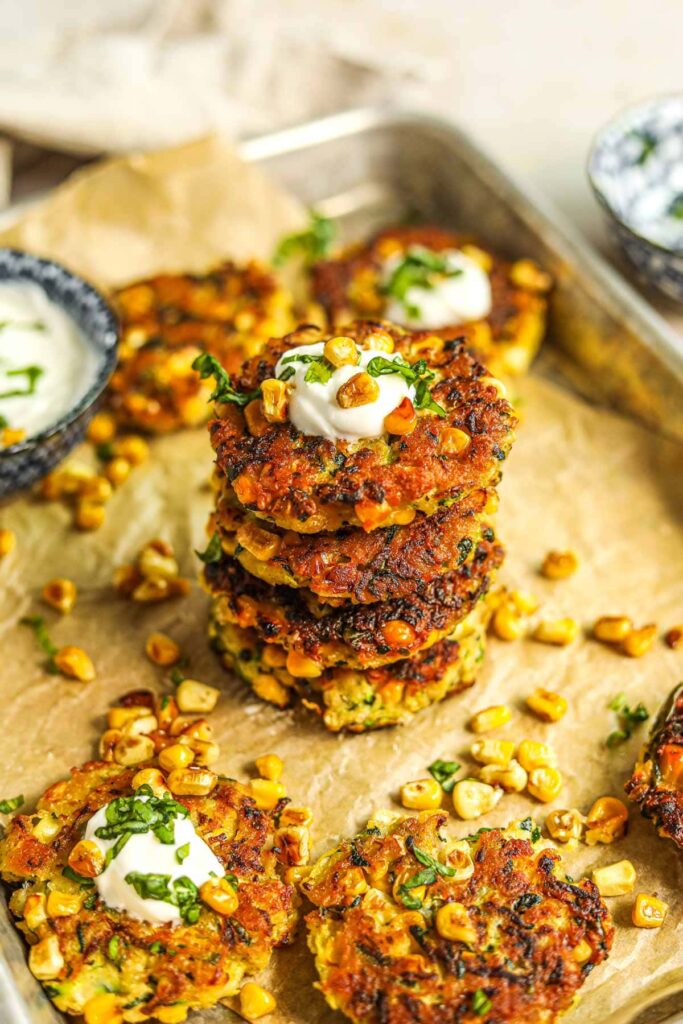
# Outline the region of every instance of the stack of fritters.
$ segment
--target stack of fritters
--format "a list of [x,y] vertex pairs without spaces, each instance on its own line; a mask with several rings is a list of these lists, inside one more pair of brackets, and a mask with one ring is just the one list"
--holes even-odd
[[421,708],[471,684],[482,660],[488,614],[486,596],[504,555],[488,519],[496,504],[495,488],[512,441],[514,415],[498,384],[457,339],[445,340],[427,332],[411,333],[389,324],[358,320],[344,330],[359,348],[398,352],[410,366],[424,359],[432,398],[444,415],[421,407],[412,432],[351,442],[301,434],[283,414],[277,423],[258,394],[264,381],[274,379],[277,360],[290,348],[326,339],[317,329],[305,327],[269,344],[262,354],[245,363],[231,397],[219,404],[209,432],[216,455],[216,507],[209,526],[213,539],[204,573],[205,586],[213,596],[210,633],[227,666],[239,672],[262,698],[284,707],[294,691],[320,712],[328,729],[362,731],[402,722]]

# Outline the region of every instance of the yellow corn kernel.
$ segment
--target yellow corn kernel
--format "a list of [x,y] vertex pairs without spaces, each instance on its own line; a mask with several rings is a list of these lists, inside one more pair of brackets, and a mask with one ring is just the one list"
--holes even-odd
[[575,573],[578,568],[578,559],[575,553],[571,551],[559,552],[561,551],[550,551],[545,557],[541,567],[541,574],[549,579],[562,579],[567,578]]
[[178,768],[171,771],[167,779],[168,788],[174,795],[199,796],[205,796],[212,792],[217,783],[217,775],[208,769],[191,766],[184,768]]
[[41,592],[43,600],[48,604],[63,614],[69,613],[72,609],[76,601],[77,591],[75,584],[70,580],[66,578],[55,578],[44,585]]
[[310,873],[310,867],[305,865],[298,865],[287,868],[283,874],[283,878],[286,884],[298,887],[301,883]]
[[563,784],[563,780],[559,771],[555,768],[551,766],[536,767],[529,773],[528,782],[528,790],[530,794],[538,800],[545,803],[550,802],[558,796]]
[[187,745],[194,752],[194,764],[204,767],[209,767],[216,763],[220,756],[220,748],[218,744],[214,742],[188,738],[181,736],[181,745]]
[[50,843],[59,833],[62,829],[63,825],[63,821],[52,814],[42,814],[32,829],[32,835],[41,842],[46,843]]
[[3,558],[12,552],[16,546],[16,534],[11,529],[4,528],[0,530],[0,558]]
[[451,941],[458,941],[470,945],[475,945],[477,938],[477,932],[469,917],[467,909],[461,902],[451,902],[443,905],[438,909],[435,918],[436,930],[441,937]]
[[72,461],[65,466],[59,471],[60,479],[60,489],[62,494],[71,495],[75,495],[80,494],[86,481],[93,478],[95,474],[91,467],[83,463],[76,461]]
[[175,698],[165,695],[156,701],[157,715],[160,730],[168,731],[180,713]]
[[505,767],[509,764],[513,756],[515,749],[514,741],[487,739],[474,741],[470,748],[471,755],[475,760],[484,765],[495,765]]
[[562,619],[551,621],[543,621],[537,626],[532,635],[535,640],[547,644],[558,646],[565,646],[573,642],[577,637],[579,630],[578,623],[574,619],[567,617]]
[[253,982],[247,982],[240,991],[240,1007],[242,1015],[248,1020],[259,1018],[273,1012],[276,1007],[276,1000],[270,992]]
[[518,745],[517,758],[519,762],[526,771],[530,772],[536,768],[556,765],[557,761],[556,755],[554,751],[549,745],[536,741],[525,739]]
[[234,913],[239,904],[238,896],[233,886],[224,878],[210,880],[202,884],[199,889],[199,893],[201,900],[217,913],[223,916],[229,916]]
[[114,753],[116,745],[122,737],[124,733],[119,729],[107,729],[102,735],[99,742],[99,754],[102,759],[110,762],[114,760]]
[[97,475],[85,481],[79,491],[79,495],[83,502],[92,504],[98,506],[105,504],[111,497],[113,493],[112,485],[106,477]]
[[623,653],[632,658],[637,658],[641,657],[649,651],[653,646],[657,636],[657,626],[654,624],[649,624],[645,626],[637,629],[633,629],[625,638],[622,643],[622,648]]
[[269,754],[256,758],[255,763],[257,771],[261,777],[272,781],[277,782],[281,779],[284,768],[284,764],[280,757],[274,754]]
[[589,960],[593,954],[592,946],[586,940],[582,938],[573,949],[571,952],[572,959],[577,963],[582,964]]
[[194,760],[194,753],[190,747],[181,743],[176,743],[163,748],[159,754],[159,764],[163,770],[170,772],[176,769],[180,769],[188,767]]
[[511,718],[511,711],[507,706],[501,705],[486,708],[474,714],[471,718],[469,724],[469,728],[474,732],[479,734],[493,730],[507,724]]
[[411,646],[414,642],[416,634],[412,626],[407,622],[401,619],[396,619],[386,622],[382,628],[382,636],[388,645],[395,648],[406,648]]
[[567,843],[573,840],[581,840],[585,820],[582,814],[576,809],[558,809],[553,811],[546,817],[546,827],[551,837],[557,841]]
[[291,697],[291,691],[274,676],[270,674],[261,673],[256,675],[252,682],[252,687],[256,695],[261,699],[281,708],[285,708],[289,704]]
[[359,352],[355,342],[352,338],[344,336],[339,336],[328,339],[325,343],[323,351],[325,357],[333,366],[337,368],[348,365],[357,365],[359,360]]
[[283,423],[287,420],[288,397],[288,390],[285,382],[274,378],[264,380],[261,386],[263,415],[269,423]]
[[260,561],[267,561],[276,556],[282,545],[282,538],[276,534],[258,526],[251,522],[245,522],[237,529],[236,538],[237,542],[251,554]]
[[58,977],[64,966],[64,960],[61,953],[59,940],[56,934],[51,934],[41,940],[30,948],[28,963],[31,973],[39,980],[43,981],[52,980]]
[[285,787],[279,782],[266,779],[260,778],[251,780],[249,784],[250,794],[254,800],[258,808],[264,810],[272,810],[285,795]]
[[74,518],[74,522],[77,528],[84,531],[95,530],[100,528],[104,522],[105,518],[105,510],[103,504],[87,499],[78,502]]
[[82,839],[72,849],[68,857],[68,865],[79,874],[88,878],[93,878],[101,873],[105,865],[105,856],[98,845],[93,840]]
[[92,419],[87,429],[87,439],[97,445],[102,444],[106,444],[114,438],[116,431],[116,423],[113,416],[107,412],[98,412]]
[[590,846],[600,843],[609,844],[622,837],[625,833],[628,820],[628,810],[625,804],[617,798],[607,796],[599,798],[592,806],[587,816],[584,840]]
[[71,645],[67,645],[59,649],[54,656],[55,665],[63,675],[85,682],[95,679],[95,668],[88,654],[80,648]]
[[365,340],[365,344],[368,350],[381,351],[387,353],[393,353],[395,346],[394,340],[386,331],[377,330],[369,334]]
[[155,1010],[155,1016],[161,1024],[182,1024],[187,1018],[189,1010],[188,1005],[179,1005],[172,1006],[158,1007]]
[[299,807],[291,805],[287,805],[283,810],[280,815],[279,821],[281,826],[301,826],[308,827],[312,824],[313,818],[313,813],[311,807]]
[[110,709],[107,714],[108,725],[110,729],[120,730],[134,720],[149,715],[149,707],[141,705],[132,705],[127,707],[116,706]]
[[192,679],[184,679],[177,688],[175,697],[179,710],[184,713],[205,713],[213,711],[220,695],[220,691],[216,688]]
[[479,385],[489,386],[494,388],[500,398],[506,399],[508,394],[507,388],[501,380],[493,376],[483,376],[479,378]]
[[336,396],[337,403],[340,407],[345,409],[358,407],[375,402],[379,396],[379,385],[376,380],[363,370],[355,374],[338,389]]
[[595,623],[593,627],[593,634],[596,639],[602,642],[613,644],[620,643],[631,633],[633,626],[631,619],[626,616],[601,616]]
[[124,766],[133,766],[152,759],[155,754],[155,746],[153,741],[146,735],[127,736],[124,734],[114,747],[114,761],[118,764]]
[[175,580],[179,575],[179,567],[169,544],[159,540],[155,540],[145,545],[140,552],[137,559],[137,567],[144,577],[152,579]]
[[503,790],[473,779],[464,779],[455,784],[452,794],[453,805],[458,816],[464,820],[472,820],[481,816],[494,808],[503,795]]
[[538,717],[547,722],[556,722],[563,718],[568,709],[568,702],[563,696],[552,691],[538,687],[526,699],[526,704]]
[[480,780],[490,785],[499,786],[506,792],[521,792],[527,787],[528,777],[526,770],[513,758],[508,765],[504,766],[493,764],[484,765],[479,771]]
[[213,738],[213,729],[209,722],[204,718],[200,718],[192,720],[185,716],[178,716],[173,721],[171,727],[171,736],[183,736],[193,740],[201,740],[209,743]]
[[46,898],[44,894],[40,893],[32,893],[27,896],[23,910],[23,917],[29,929],[36,932],[47,921],[46,904]]
[[80,895],[51,891],[47,897],[46,908],[47,916],[52,919],[71,916],[79,912],[82,905],[82,900]]
[[275,644],[266,644],[263,648],[261,657],[264,665],[270,668],[286,667],[287,654],[284,649]]
[[453,881],[458,882],[464,881],[470,878],[474,873],[474,863],[472,857],[470,845],[467,840],[457,840],[446,848],[445,861],[454,872],[452,876]]
[[632,921],[635,926],[645,928],[659,928],[663,923],[670,906],[664,901],[654,896],[642,893],[639,893],[636,897],[632,912]]
[[531,615],[538,609],[539,605],[538,599],[531,593],[527,591],[515,590],[510,592],[508,596],[510,602],[521,615]]
[[149,457],[149,445],[143,438],[138,435],[128,435],[117,440],[114,445],[114,449],[115,455],[125,460],[132,466],[138,466],[145,462]]
[[286,866],[302,866],[308,863],[310,856],[310,841],[308,829],[301,826],[288,826],[279,828],[275,834],[275,847],[279,862]]
[[128,722],[121,730],[124,736],[130,737],[143,736],[148,736],[158,729],[158,722],[156,716],[149,712],[143,715]]
[[156,796],[162,797],[169,792],[165,779],[161,771],[155,768],[146,768],[139,771],[134,775],[131,781],[132,788],[136,790],[143,786],[148,786]]
[[121,486],[129,477],[131,470],[131,463],[126,459],[120,456],[116,456],[107,462],[104,468],[104,474],[111,484],[115,487]]
[[495,612],[492,621],[493,632],[500,640],[511,641],[521,638],[525,634],[526,628],[524,620],[512,603],[505,601]]
[[145,651],[148,657],[153,663],[163,667],[169,667],[175,665],[180,658],[181,653],[179,645],[164,633],[159,632],[155,632],[148,635],[145,645]]
[[434,809],[440,807],[442,796],[442,788],[435,778],[417,780],[404,784],[400,791],[400,798],[402,806],[409,809],[422,810]]
[[254,437],[258,437],[262,436],[270,429],[271,425],[264,415],[263,404],[259,399],[255,399],[244,408],[243,413],[249,433]]
[[319,662],[311,658],[296,651],[289,651],[286,660],[286,667],[288,672],[296,678],[316,678],[322,674],[323,668]]
[[107,992],[101,992],[89,999],[83,1008],[83,1012],[85,1024],[123,1024],[124,1020],[123,1012],[119,998],[115,994]]
[[469,434],[459,428],[453,427],[447,427],[441,432],[440,447],[441,451],[450,454],[456,454],[465,450],[471,442],[471,438]]
[[628,860],[623,860],[606,866],[597,868],[592,871],[592,881],[597,887],[602,897],[625,895],[633,891],[636,879],[636,873],[632,863]]
[[510,269],[509,276],[511,283],[517,287],[536,292],[545,293],[551,289],[553,281],[551,275],[538,266],[534,261],[528,258],[523,258],[514,262]]
[[412,402],[408,397],[404,397],[397,407],[385,417],[383,425],[386,432],[391,435],[404,436],[409,435],[414,430],[417,423],[417,415]]

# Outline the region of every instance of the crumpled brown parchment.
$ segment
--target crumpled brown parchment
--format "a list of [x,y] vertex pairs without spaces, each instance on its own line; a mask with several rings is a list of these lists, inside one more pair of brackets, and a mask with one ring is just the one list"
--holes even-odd
[[[108,706],[131,687],[171,687],[142,651],[147,633],[160,628],[175,638],[189,657],[192,675],[222,688],[222,697],[212,719],[222,749],[219,769],[244,778],[258,754],[276,750],[284,759],[288,795],[313,807],[316,854],[363,825],[374,808],[394,805],[400,783],[423,775],[434,757],[455,758],[469,766],[467,719],[472,710],[504,701],[515,710],[501,736],[545,739],[557,749],[566,786],[553,806],[588,808],[599,795],[620,794],[645,729],[617,750],[607,751],[603,742],[616,723],[606,704],[619,692],[654,711],[683,673],[683,657],[660,643],[642,660],[631,660],[584,637],[563,650],[524,640],[508,644],[492,639],[480,680],[469,692],[429,709],[401,729],[357,736],[331,736],[304,710],[281,712],[254,699],[245,686],[223,671],[206,643],[207,599],[197,586],[189,598],[145,608],[116,598],[111,585],[113,567],[130,560],[145,541],[157,535],[172,541],[185,576],[196,577],[195,547],[203,548],[211,454],[205,430],[196,430],[153,440],[151,457],[112,498],[104,527],[91,535],[74,532],[64,508],[22,497],[0,509],[0,521],[17,532],[18,549],[0,564],[0,690],[3,712],[0,796],[23,792],[29,802],[73,765],[92,758]],[[587,630],[599,614],[626,613],[637,623],[655,622],[663,629],[683,620],[683,449],[611,413],[588,406],[543,377],[543,360],[534,375],[514,385],[523,419],[502,487],[498,529],[510,552],[500,578],[537,594],[545,617],[575,615]],[[105,286],[164,269],[200,268],[225,255],[268,255],[276,236],[302,222],[302,208],[214,139],[170,151],[108,163],[80,173],[0,239],[58,258]],[[570,1021],[601,1024],[620,1008],[629,1020],[629,1007],[683,970],[683,932],[679,895],[683,881],[683,857],[632,810],[628,837],[614,845],[563,851],[571,874],[629,857],[638,872],[636,891],[656,892],[670,903],[671,912],[659,932],[639,930],[630,925],[631,895],[608,900],[618,929],[611,959],[591,976]],[[339,1019],[312,988],[314,969],[301,935],[295,947],[278,953],[265,979],[279,998],[273,1023],[321,1024]],[[94,658],[98,679],[86,685],[46,674],[32,633],[17,623],[21,615],[43,613],[55,642],[81,644]],[[0,938],[16,985],[28,1000],[34,1022],[56,1020],[25,967],[23,947],[5,921],[0,921]],[[506,796],[491,815],[473,825],[452,819],[457,835],[531,814],[542,824],[549,809],[524,796]],[[523,697],[538,685],[565,693],[571,708],[561,723],[545,726],[524,711]],[[76,609],[64,619],[39,604],[40,587],[58,574],[72,578],[80,588]],[[551,582],[538,577],[538,565],[549,548],[574,548],[580,556],[580,570],[570,580]],[[224,1020],[229,1011],[221,1006],[192,1018],[200,1022]]]

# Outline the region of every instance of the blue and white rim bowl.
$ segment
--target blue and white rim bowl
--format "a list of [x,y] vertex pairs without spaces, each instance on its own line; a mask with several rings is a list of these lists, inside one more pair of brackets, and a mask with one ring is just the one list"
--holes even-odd
[[[607,124],[595,138],[589,156],[587,170],[590,184],[607,217],[610,229],[626,256],[646,281],[674,300],[683,303],[683,94],[652,99],[626,109]],[[669,196],[678,204],[676,220],[680,219],[680,232],[672,221],[674,232],[667,239],[650,237],[646,222],[649,213],[656,217]]]
[[57,263],[17,250],[0,248],[0,281],[25,280],[41,285],[49,298],[64,309],[80,327],[87,342],[98,356],[98,367],[91,386],[73,408],[47,429],[17,444],[0,450],[0,498],[7,497],[28,487],[43,477],[69,454],[82,439],[100,398],[115,368],[119,333],[116,318],[101,294],[84,280]]

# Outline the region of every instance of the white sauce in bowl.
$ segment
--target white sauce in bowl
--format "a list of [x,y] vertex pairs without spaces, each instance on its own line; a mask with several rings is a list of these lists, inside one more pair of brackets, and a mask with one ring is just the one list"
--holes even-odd
[[59,421],[84,395],[92,383],[98,366],[98,357],[87,342],[85,335],[68,313],[50,299],[40,285],[26,280],[0,281],[0,423],[12,428],[25,430],[27,437],[34,436]]
[[[198,887],[213,877],[223,877],[225,873],[221,863],[205,841],[197,834],[189,817],[174,817],[174,844],[164,844],[150,831],[131,836],[120,852],[94,881],[99,895],[108,906],[126,913],[131,917],[155,924],[178,923],[182,919],[179,908],[164,900],[143,898],[125,878],[130,873],[137,873],[170,876],[170,884],[175,879],[187,877]],[[95,842],[104,853],[114,846],[115,841],[95,836],[96,829],[107,825],[106,806],[95,813],[88,823],[84,837]],[[189,844],[189,850],[181,863],[176,855],[177,850]],[[139,801],[147,801],[148,797],[138,796]]]
[[352,377],[364,369],[373,358],[379,356],[391,361],[400,360],[400,355],[370,350],[359,350],[359,364],[336,368],[325,383],[305,380],[311,362],[290,361],[294,355],[323,356],[324,342],[308,345],[295,347],[285,352],[276,365],[275,372],[276,378],[290,366],[295,374],[287,381],[290,389],[288,416],[293,425],[304,434],[319,436],[335,441],[340,440],[354,441],[379,437],[385,432],[384,419],[406,397],[413,399],[415,389],[398,374],[389,373],[374,378],[379,388],[379,396],[375,401],[351,408],[342,408],[335,399],[339,388]]
[[[412,329],[436,330],[446,327],[484,318],[491,312],[492,298],[490,279],[485,270],[474,260],[458,250],[447,250],[437,254],[444,258],[448,270],[457,272],[452,276],[442,276],[435,273],[431,287],[412,286],[408,289],[403,300],[389,295],[384,315],[389,320]],[[405,257],[398,255],[387,260],[384,266],[383,283],[388,284],[394,272]]]

